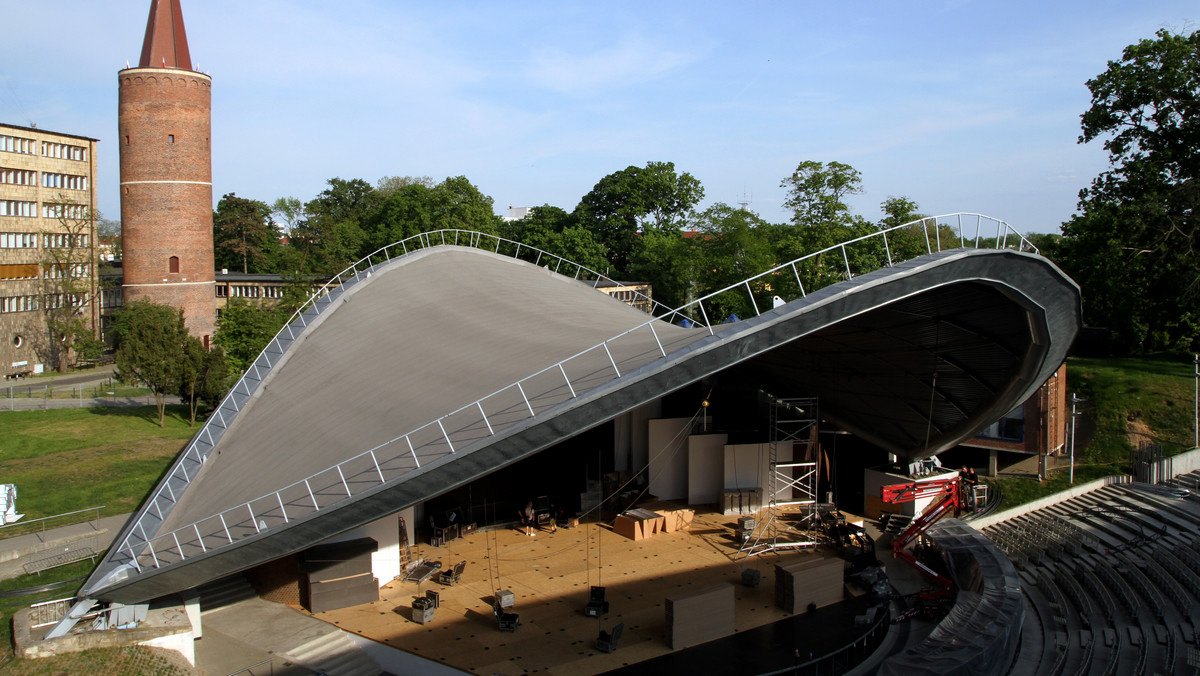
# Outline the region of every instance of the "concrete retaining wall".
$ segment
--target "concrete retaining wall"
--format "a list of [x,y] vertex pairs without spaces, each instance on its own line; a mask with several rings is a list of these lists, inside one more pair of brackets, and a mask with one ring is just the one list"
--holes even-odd
[[968,522],[971,526],[978,530],[982,530],[987,527],[1058,503],[1093,491],[1108,485],[1126,483],[1130,483],[1131,479],[1128,475],[1114,475],[1075,486],[1067,490],[1027,503]]

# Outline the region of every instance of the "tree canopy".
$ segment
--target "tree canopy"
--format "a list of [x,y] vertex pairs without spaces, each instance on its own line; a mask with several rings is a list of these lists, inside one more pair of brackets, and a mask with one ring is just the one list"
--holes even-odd
[[213,216],[215,264],[218,268],[240,270],[244,273],[272,272],[275,268],[275,261],[279,251],[281,234],[272,219],[272,208],[263,202],[239,197],[234,193],[228,193],[222,197]]
[[625,271],[636,247],[636,239],[640,233],[666,233],[679,231],[694,208],[704,196],[704,190],[700,182],[687,172],[677,173],[673,162],[648,162],[645,167],[631,166],[603,177],[581,200],[575,211],[576,219],[607,249],[609,261],[616,270]]
[[180,379],[180,365],[188,336],[181,309],[144,300],[127,303],[116,316],[113,331],[116,348],[115,359],[120,380],[130,383],[142,382],[154,392],[160,428],[163,424],[166,395],[177,390]]
[[1109,62],[1106,71],[1086,83],[1092,96],[1090,107],[1082,114],[1080,144],[1102,139],[1111,165],[1079,194],[1079,213],[1063,226],[1063,238],[1057,248],[1057,262],[1083,287],[1085,324],[1109,327],[1114,349],[1124,352],[1197,348],[1200,323],[1200,263],[1195,254],[1200,241],[1196,211],[1200,203],[1200,30],[1184,36],[1160,29],[1154,39],[1145,39],[1125,49],[1120,60]]

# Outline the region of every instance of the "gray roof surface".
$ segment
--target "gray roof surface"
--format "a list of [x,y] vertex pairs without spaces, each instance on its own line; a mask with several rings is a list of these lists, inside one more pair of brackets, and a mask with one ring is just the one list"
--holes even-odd
[[[370,283],[353,288],[277,365],[238,416],[221,443],[217,462],[206,462],[195,482],[204,489],[186,491],[163,526],[167,530],[199,520],[315,474],[349,457],[389,441],[650,319],[648,315],[576,281],[511,258],[472,248],[440,247],[414,253],[374,272]],[[665,324],[657,330],[664,342],[679,346],[708,334]],[[630,338],[633,351],[657,353],[652,333]],[[563,384],[559,376],[546,383],[550,390]],[[407,453],[407,447],[392,447],[391,451]]]

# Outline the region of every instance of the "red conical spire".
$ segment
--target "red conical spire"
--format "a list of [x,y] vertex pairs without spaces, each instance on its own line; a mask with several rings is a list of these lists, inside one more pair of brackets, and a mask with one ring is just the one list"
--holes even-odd
[[180,0],[152,0],[139,67],[171,67],[191,70],[192,68],[180,4]]

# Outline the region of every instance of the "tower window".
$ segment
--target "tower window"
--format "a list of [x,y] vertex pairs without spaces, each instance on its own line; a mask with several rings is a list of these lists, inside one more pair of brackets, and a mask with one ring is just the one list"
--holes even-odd
[[127,135],[125,135],[124,140],[125,140],[125,144],[128,145],[130,144],[130,137]]
[[179,273],[180,264],[179,257],[175,256],[171,256],[169,259],[169,273]]
[[168,137],[168,142],[172,144],[175,142],[175,137],[173,134],[169,134]]

